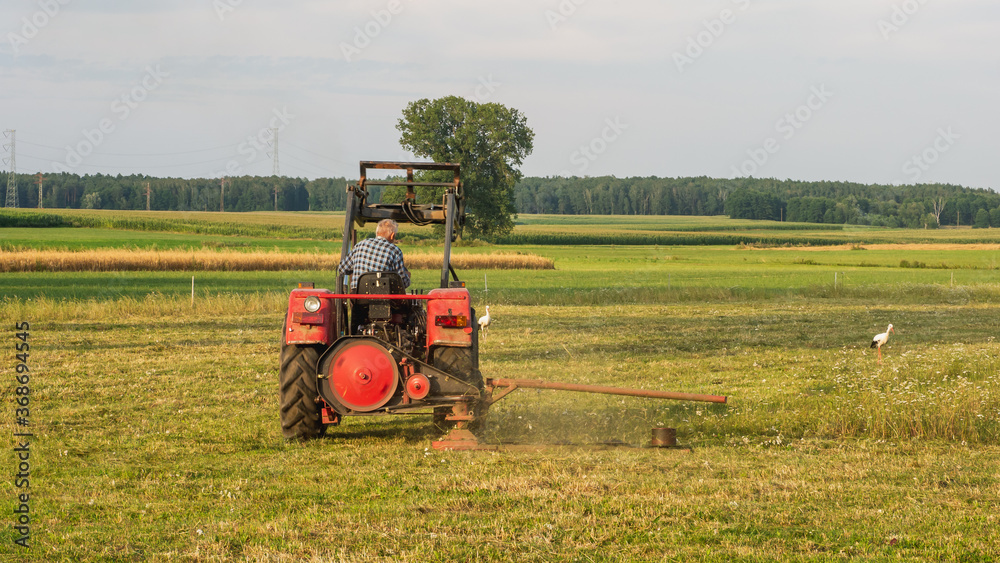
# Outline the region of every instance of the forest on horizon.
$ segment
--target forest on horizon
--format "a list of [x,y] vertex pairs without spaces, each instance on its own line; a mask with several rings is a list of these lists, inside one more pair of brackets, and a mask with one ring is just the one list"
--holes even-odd
[[[706,177],[603,177],[524,177],[516,184],[514,196],[517,213],[535,214],[666,215],[727,215],[733,218],[835,224],[851,224],[911,228],[963,225],[1000,228],[1000,194],[991,190],[947,184],[883,185],[830,181],[802,181],[761,178],[718,179]],[[157,178],[143,175],[83,175],[60,173],[44,177],[44,208],[147,209],[146,184],[150,210],[245,211],[342,211],[346,202],[347,178],[324,178],[309,180],[303,178],[246,176],[227,179],[223,190],[220,179]],[[38,188],[35,175],[17,174],[19,208],[38,208]],[[381,189],[371,189],[374,198],[381,197]]]

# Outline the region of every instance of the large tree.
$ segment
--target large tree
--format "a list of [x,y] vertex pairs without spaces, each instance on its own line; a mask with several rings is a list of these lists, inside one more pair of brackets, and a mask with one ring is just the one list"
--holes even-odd
[[438,162],[453,162],[461,165],[462,180],[465,189],[467,216],[466,227],[473,236],[490,237],[509,233],[514,227],[513,217],[516,213],[514,186],[522,177],[519,167],[533,149],[534,132],[527,126],[525,117],[517,110],[495,103],[478,103],[455,96],[450,96],[433,100],[423,99],[412,102],[403,110],[403,117],[397,122],[397,128],[402,134],[400,140],[402,147],[420,157],[426,157]]

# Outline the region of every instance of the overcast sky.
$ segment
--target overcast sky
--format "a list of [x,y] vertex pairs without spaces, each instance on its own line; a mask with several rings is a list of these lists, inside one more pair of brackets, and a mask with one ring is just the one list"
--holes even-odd
[[357,176],[357,161],[411,159],[400,147],[396,123],[407,102],[453,95],[520,109],[535,133],[534,150],[521,169],[528,176],[568,175],[762,177],[897,184],[939,182],[999,188],[995,163],[1000,152],[1000,4],[994,0],[702,0],[698,1],[526,0],[485,1],[407,0],[341,1],[302,0],[4,0],[0,6],[0,129],[16,129],[18,172],[145,173],[157,176],[208,177],[272,173],[271,127],[278,128],[280,174],[292,177]]

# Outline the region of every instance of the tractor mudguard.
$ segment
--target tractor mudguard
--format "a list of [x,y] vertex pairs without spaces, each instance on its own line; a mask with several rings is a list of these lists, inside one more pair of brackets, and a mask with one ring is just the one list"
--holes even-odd
[[434,298],[427,302],[427,344],[428,348],[435,346],[445,346],[472,347],[473,331],[473,324],[477,321],[472,317],[470,295],[467,288],[436,288],[428,292],[428,296]]
[[297,288],[290,293],[288,308],[286,312],[284,342],[288,345],[328,345],[338,336],[335,300],[319,298],[320,308],[314,312],[307,311],[305,307],[305,299],[311,296],[330,293],[327,289]]

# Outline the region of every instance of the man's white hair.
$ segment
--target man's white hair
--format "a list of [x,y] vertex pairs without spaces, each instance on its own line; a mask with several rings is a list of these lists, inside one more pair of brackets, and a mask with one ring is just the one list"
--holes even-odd
[[384,219],[378,222],[376,230],[376,235],[382,238],[389,239],[391,236],[396,234],[398,230],[398,223],[391,219]]

